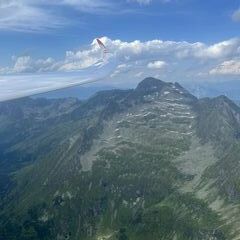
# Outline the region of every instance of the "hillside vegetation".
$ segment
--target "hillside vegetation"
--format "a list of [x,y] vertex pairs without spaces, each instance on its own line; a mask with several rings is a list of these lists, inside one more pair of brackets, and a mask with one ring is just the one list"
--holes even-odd
[[0,240],[74,239],[101,240],[106,239],[135,240],[225,240],[240,239],[240,213],[239,209],[240,191],[239,163],[240,141],[240,108],[227,98],[223,96],[212,99],[197,99],[177,83],[168,83],[152,78],[146,78],[133,90],[114,90],[99,92],[86,101],[79,101],[71,98],[52,100],[27,98],[0,104]]

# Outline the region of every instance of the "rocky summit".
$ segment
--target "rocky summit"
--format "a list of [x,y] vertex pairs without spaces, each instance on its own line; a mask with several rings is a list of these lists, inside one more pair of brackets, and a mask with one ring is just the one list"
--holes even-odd
[[0,240],[48,239],[119,240],[191,240],[235,240],[240,239],[240,115],[240,108],[224,96],[213,98],[198,99],[192,95],[178,83],[168,83],[152,78],[146,78],[133,90],[113,90],[99,92],[86,101],[80,101],[72,98],[51,100],[26,98],[19,100],[0,103]]

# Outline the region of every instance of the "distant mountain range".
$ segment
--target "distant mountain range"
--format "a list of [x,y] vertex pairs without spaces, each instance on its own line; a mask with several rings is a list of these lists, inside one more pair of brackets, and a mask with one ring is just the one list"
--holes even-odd
[[0,104],[0,240],[50,239],[61,239],[133,240],[137,239],[166,240],[232,240],[240,238],[240,158],[240,108],[226,96],[199,99],[177,83],[168,83],[152,78],[146,78],[134,89],[100,91],[85,101],[76,98],[54,99],[36,99],[26,98]]
[[[239,81],[233,81],[223,82],[219,82],[183,82],[183,86],[191,93],[198,98],[210,97],[211,98],[216,97],[220,95],[226,96],[232,100],[240,103],[240,86]],[[112,90],[116,88],[116,87],[110,84],[106,85],[98,84],[93,85],[79,86],[51,92],[34,96],[34,98],[49,98],[47,99],[62,98],[74,97],[82,100],[86,100],[94,94],[99,91],[106,90]],[[121,86],[120,86],[122,90],[127,88]],[[130,87],[134,87],[134,85]]]
[[221,95],[227,96],[229,98],[234,101],[240,101],[240,86],[239,81],[231,81],[227,82],[222,82],[194,83],[185,83],[184,86],[193,94],[199,98],[208,97],[215,97]]

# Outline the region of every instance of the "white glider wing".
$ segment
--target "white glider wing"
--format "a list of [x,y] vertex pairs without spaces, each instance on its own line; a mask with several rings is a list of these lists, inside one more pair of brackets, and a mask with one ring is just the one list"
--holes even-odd
[[[110,60],[108,61],[104,60],[100,60],[91,66],[87,68],[78,71],[72,72],[46,73],[42,74],[8,75],[4,76],[0,76],[0,102],[43,93],[57,90],[85,84],[98,81],[103,79],[110,75],[116,66],[114,62]],[[99,39],[96,39],[99,45],[103,50],[103,54],[107,53],[107,49]]]

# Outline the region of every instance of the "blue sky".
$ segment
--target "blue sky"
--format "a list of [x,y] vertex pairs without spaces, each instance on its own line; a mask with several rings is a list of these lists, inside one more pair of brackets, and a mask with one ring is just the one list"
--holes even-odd
[[[207,1],[197,0],[179,0],[165,1],[153,0],[148,4],[138,4],[137,1],[111,1],[113,2],[89,0],[89,2],[98,2],[101,7],[95,8],[91,6],[87,9],[79,7],[83,1],[79,0],[74,1],[65,1],[67,4],[56,4],[52,6],[48,4],[40,4],[41,0],[36,0],[39,4],[35,4],[32,11],[38,9],[31,17],[27,9],[17,17],[13,18],[11,22],[4,21],[3,17],[0,17],[0,32],[1,42],[0,51],[2,58],[7,58],[13,54],[22,55],[30,53],[39,56],[47,56],[48,52],[54,57],[59,57],[68,49],[78,48],[83,44],[88,44],[94,38],[100,36],[107,36],[113,39],[121,39],[127,41],[131,41],[136,39],[143,40],[157,39],[181,41],[183,40],[192,42],[199,41],[207,43],[211,43],[239,36],[240,23],[232,20],[232,15],[240,6],[240,2],[236,0],[211,0]],[[38,17],[39,12],[44,13],[49,20],[45,21],[35,19],[34,14]],[[21,21],[22,15],[26,15],[26,21],[20,26],[18,26],[19,18]],[[36,1],[17,0],[27,6]],[[16,15],[9,6],[7,9],[12,15]],[[5,0],[0,2],[0,7],[4,4]],[[27,32],[29,28],[34,32]],[[2,12],[7,10],[2,7]],[[6,0],[7,3],[13,0]]]
[[113,51],[117,51],[116,55],[119,60],[119,66],[111,76],[118,84],[122,78],[133,79],[140,78],[150,75],[158,77],[164,80],[174,81],[180,79],[202,81],[232,80],[239,79],[240,69],[240,2],[235,0],[111,0],[0,0],[0,35],[1,39],[0,50],[0,71],[1,75],[47,72],[62,72],[84,68],[96,60],[95,46],[91,45],[96,37],[103,37],[103,42]]

